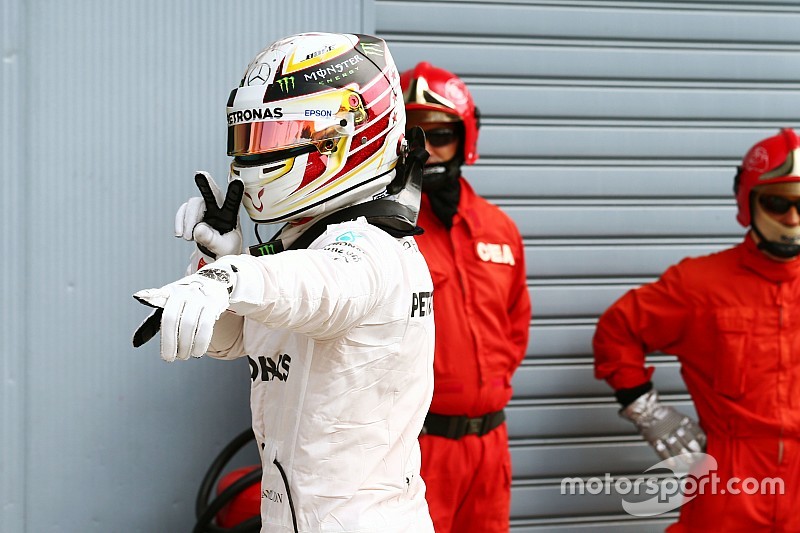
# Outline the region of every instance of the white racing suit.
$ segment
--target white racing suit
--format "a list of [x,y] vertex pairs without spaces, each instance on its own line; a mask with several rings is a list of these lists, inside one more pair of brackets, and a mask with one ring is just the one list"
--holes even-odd
[[[228,359],[248,355],[252,377],[251,402],[254,432],[259,446],[263,468],[261,504],[262,532],[295,532],[294,520],[298,532],[433,533],[420,472],[419,434],[432,397],[434,334],[431,276],[412,236],[396,239],[362,219],[332,225],[305,250],[291,250],[265,257],[234,256],[239,272],[231,300],[237,302],[237,294],[263,284],[263,294],[245,299],[251,303],[235,303],[217,322],[208,355]],[[253,271],[264,277],[253,284]]]

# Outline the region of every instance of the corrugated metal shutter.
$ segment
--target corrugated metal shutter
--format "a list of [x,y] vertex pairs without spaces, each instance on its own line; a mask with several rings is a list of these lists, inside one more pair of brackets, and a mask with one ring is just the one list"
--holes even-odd
[[[739,241],[744,230],[735,223],[731,186],[735,165],[749,146],[785,125],[798,125],[800,68],[800,6],[790,1],[746,2],[455,1],[376,1],[376,32],[388,40],[401,70],[423,59],[457,73],[468,83],[485,119],[479,144],[480,162],[465,172],[478,191],[505,209],[516,220],[524,237],[534,312],[528,356],[514,379],[516,393],[508,412],[514,464],[512,531],[661,531],[678,513],[645,519],[628,516],[622,509],[619,495],[561,495],[563,477],[640,476],[657,458],[619,416],[608,386],[593,379],[591,340],[597,316],[627,289],[651,280],[679,258],[707,253]],[[671,404],[695,414],[673,357],[653,354],[648,360],[657,367],[656,385]]]

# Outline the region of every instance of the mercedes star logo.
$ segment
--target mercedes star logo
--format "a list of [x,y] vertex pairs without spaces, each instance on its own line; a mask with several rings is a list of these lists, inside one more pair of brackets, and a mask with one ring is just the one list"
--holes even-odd
[[247,81],[248,85],[262,85],[266,84],[268,79],[271,72],[271,69],[269,65],[265,63],[261,63],[253,67],[248,74]]

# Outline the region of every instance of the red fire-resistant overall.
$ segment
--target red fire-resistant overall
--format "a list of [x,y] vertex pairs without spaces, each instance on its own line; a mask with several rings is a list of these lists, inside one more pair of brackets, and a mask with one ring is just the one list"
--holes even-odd
[[[430,269],[434,284],[434,314],[436,330],[436,345],[434,361],[434,394],[430,411],[437,414],[478,417],[504,408],[512,396],[511,377],[526,353],[531,313],[521,237],[513,221],[498,208],[477,195],[462,177],[458,211],[449,232],[432,212],[427,197],[423,196],[418,224],[426,231],[416,239]],[[484,436],[467,435],[457,440],[431,435],[421,435],[422,467],[421,474],[427,486],[427,500],[437,533],[450,532],[507,532],[509,528],[511,466],[506,427],[504,423]]]
[[[596,377],[606,380],[615,389],[636,387],[648,381],[654,369],[645,367],[645,353],[660,351],[678,356],[683,378],[697,410],[700,424],[708,436],[707,451],[718,462],[719,489],[713,494],[701,494],[681,507],[679,522],[668,531],[706,532],[800,532],[800,354],[800,260],[775,262],[758,250],[749,236],[742,244],[719,253],[683,261],[669,268],[658,281],[627,293],[601,316],[594,339]],[[785,494],[772,494],[769,478],[782,478]],[[734,477],[743,480],[732,488],[742,493],[734,496],[726,485]]]

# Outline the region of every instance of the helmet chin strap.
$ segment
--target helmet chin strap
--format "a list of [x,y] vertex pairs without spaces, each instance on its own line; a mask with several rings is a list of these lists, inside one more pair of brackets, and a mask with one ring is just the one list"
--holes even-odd
[[779,242],[773,240],[769,240],[759,228],[756,220],[763,217],[758,216],[754,216],[751,226],[754,232],[757,236],[759,240],[757,247],[761,250],[771,255],[781,259],[790,259],[794,258],[800,254],[800,244]]
[[783,259],[790,259],[794,258],[800,254],[800,245],[794,244],[786,244],[767,240],[759,229],[755,223],[753,223],[752,228],[755,234],[758,236],[759,240],[757,247],[770,255]]

